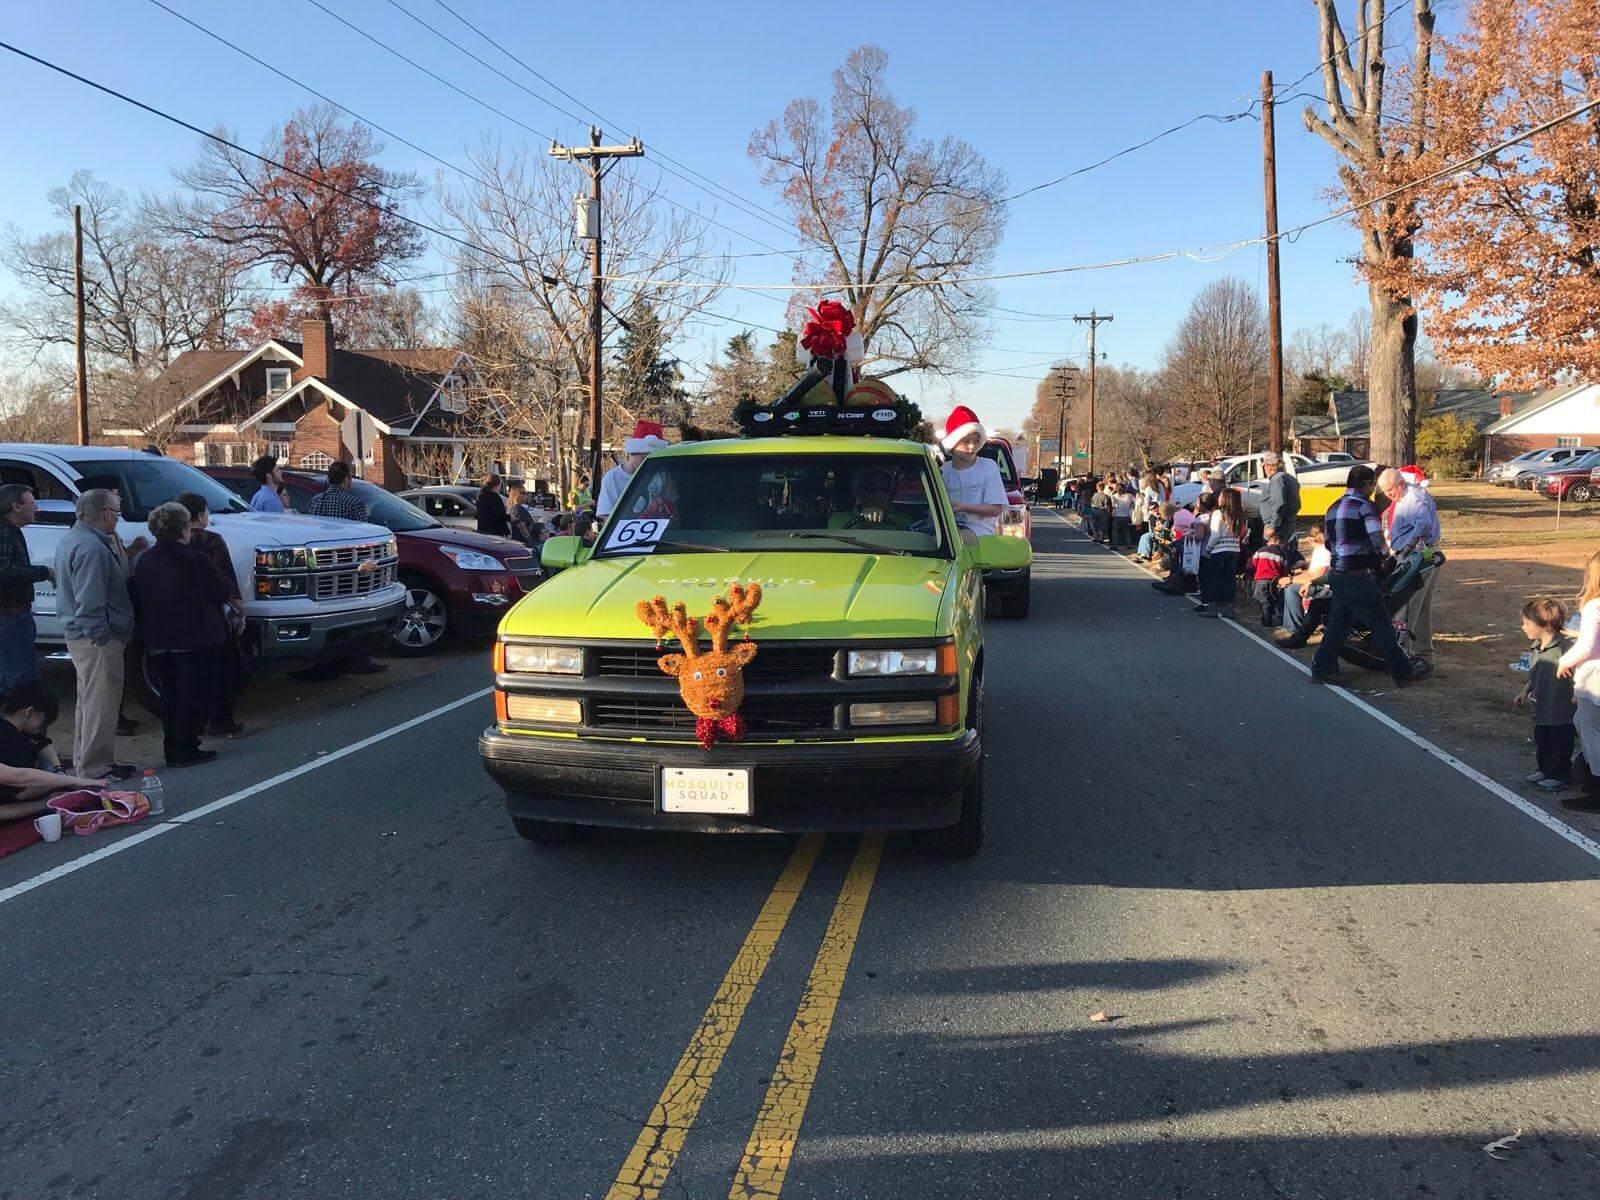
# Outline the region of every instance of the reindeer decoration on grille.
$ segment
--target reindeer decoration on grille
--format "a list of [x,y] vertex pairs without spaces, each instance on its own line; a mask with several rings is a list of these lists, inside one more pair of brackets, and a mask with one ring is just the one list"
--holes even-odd
[[[681,698],[696,720],[696,736],[701,745],[708,750],[720,739],[739,741],[745,734],[745,722],[739,711],[744,698],[743,670],[757,654],[756,644],[748,640],[748,627],[762,596],[760,584],[735,584],[729,587],[727,597],[716,597],[709,613],[698,621],[689,616],[682,601],[669,607],[663,596],[638,602],[635,609],[640,621],[652,630],[659,644],[670,634],[676,637],[684,653],[664,654],[657,663],[665,674],[678,678]],[[709,652],[700,649],[697,624],[703,624],[713,643]],[[729,638],[735,625],[746,626],[746,639],[730,648]]]

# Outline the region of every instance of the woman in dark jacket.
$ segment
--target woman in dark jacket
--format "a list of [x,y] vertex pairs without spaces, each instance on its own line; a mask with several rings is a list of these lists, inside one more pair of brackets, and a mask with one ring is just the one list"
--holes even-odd
[[237,635],[243,627],[244,607],[227,542],[208,528],[210,516],[207,501],[198,493],[187,492],[178,494],[176,501],[185,507],[191,518],[190,546],[204,554],[216,567],[231,589],[225,616],[229,626],[228,635],[210,671],[210,698],[206,733],[213,737],[233,737],[243,732],[245,728],[234,719],[234,705],[243,685],[243,661]]
[[211,691],[209,672],[229,633],[222,607],[234,590],[208,556],[191,546],[191,516],[185,505],[170,501],[153,509],[147,523],[156,543],[136,560],[133,578],[139,596],[144,642],[160,689],[166,764],[176,768],[215,759],[217,752],[200,749],[199,737],[206,721]]

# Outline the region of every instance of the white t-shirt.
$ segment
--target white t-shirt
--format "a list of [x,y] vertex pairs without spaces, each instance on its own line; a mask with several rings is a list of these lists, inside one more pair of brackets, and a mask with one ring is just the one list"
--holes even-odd
[[[1006,506],[1007,502],[1005,487],[998,467],[992,460],[980,457],[966,470],[958,470],[952,460],[941,465],[941,474],[952,503]],[[968,513],[956,512],[958,525],[972,530],[974,534],[981,536],[996,533],[998,517],[978,517]]]
[[1324,581],[1323,577],[1331,567],[1332,557],[1331,551],[1325,543],[1315,546],[1312,550],[1308,564],[1309,570],[1314,571],[1321,567],[1322,575],[1317,576]]
[[622,464],[617,464],[604,473],[597,500],[596,513],[598,518],[604,518],[614,511],[633,476]]

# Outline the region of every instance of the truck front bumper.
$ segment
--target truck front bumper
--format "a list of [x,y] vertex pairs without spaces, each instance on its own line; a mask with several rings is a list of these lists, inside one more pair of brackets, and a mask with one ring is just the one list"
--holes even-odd
[[265,664],[277,661],[314,663],[372,652],[387,647],[404,610],[405,600],[401,598],[376,607],[337,614],[314,614],[307,616],[253,617],[248,620],[245,640],[253,654]]
[[[709,752],[693,746],[509,734],[492,725],[480,738],[479,749],[486,771],[505,789],[507,809],[512,816],[578,824],[694,832],[832,832],[945,828],[958,822],[963,789],[980,769],[983,747],[976,731],[942,739],[784,744],[724,744]],[[708,765],[747,768],[751,771],[751,815],[734,817],[660,812],[658,780],[664,767],[703,767]]]

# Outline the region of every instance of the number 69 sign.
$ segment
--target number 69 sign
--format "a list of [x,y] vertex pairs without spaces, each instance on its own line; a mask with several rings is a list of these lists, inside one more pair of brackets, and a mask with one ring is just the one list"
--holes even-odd
[[615,523],[607,539],[606,549],[614,552],[646,554],[662,537],[670,522],[664,518],[637,518],[620,520]]

